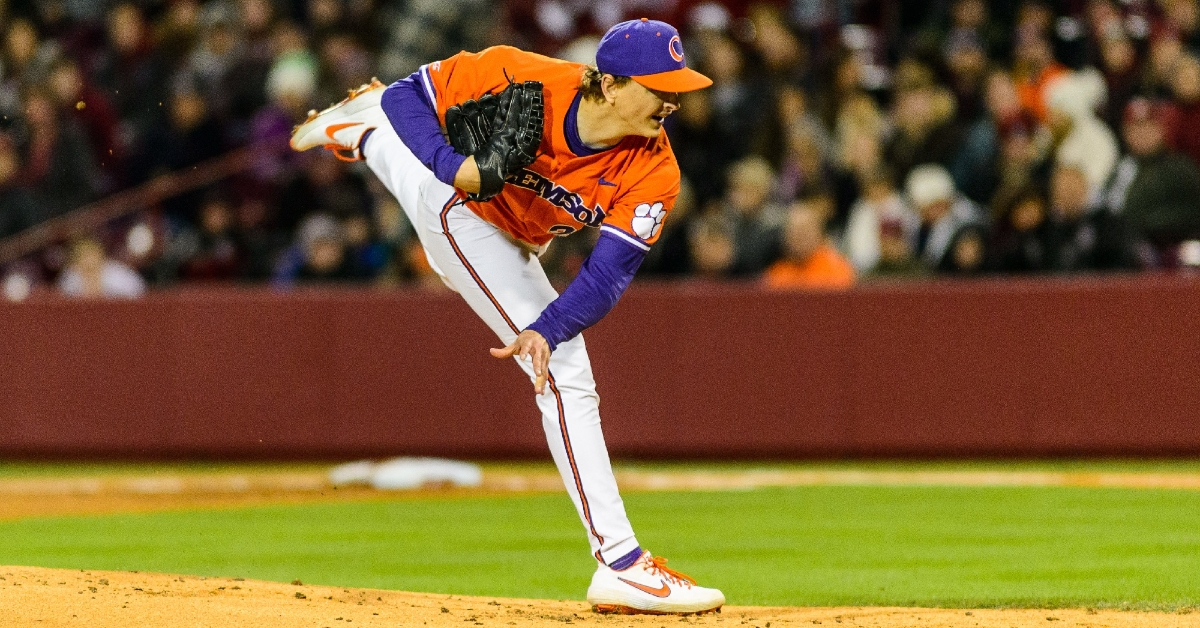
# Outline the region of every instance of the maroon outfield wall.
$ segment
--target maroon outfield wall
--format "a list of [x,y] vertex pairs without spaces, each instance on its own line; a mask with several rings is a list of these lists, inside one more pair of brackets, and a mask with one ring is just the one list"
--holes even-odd
[[[904,284],[866,287],[843,293],[765,293],[752,286],[637,285],[607,319],[588,332],[610,450],[617,456],[730,457],[1142,454],[1200,454],[1200,278],[1140,278]],[[515,365],[486,354],[497,341],[454,294],[336,290],[287,294],[233,289],[161,293],[139,302],[75,302],[52,299],[0,306],[0,456],[314,458],[424,454],[472,457],[547,457],[530,386]]]

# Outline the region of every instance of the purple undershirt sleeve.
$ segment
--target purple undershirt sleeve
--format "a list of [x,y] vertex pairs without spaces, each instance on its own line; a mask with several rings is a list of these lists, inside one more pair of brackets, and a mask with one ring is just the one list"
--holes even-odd
[[584,262],[579,273],[559,297],[547,306],[536,321],[527,327],[540,333],[549,343],[551,350],[556,349],[558,345],[574,337],[604,317],[615,305],[630,283],[647,252],[617,236],[602,231],[592,252]]
[[435,105],[425,87],[431,85],[422,75],[423,68],[408,77],[394,83],[387,88],[381,98],[381,106],[395,131],[402,141],[425,166],[431,170],[440,181],[453,186],[455,177],[466,157],[456,152],[443,136]]

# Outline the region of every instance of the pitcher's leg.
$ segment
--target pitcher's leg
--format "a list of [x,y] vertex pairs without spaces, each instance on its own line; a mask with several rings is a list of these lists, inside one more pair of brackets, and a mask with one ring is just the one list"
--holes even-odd
[[[593,555],[607,564],[634,550],[638,545],[621,500],[602,433],[595,384],[584,341],[579,337],[560,345],[550,357],[548,391],[537,398],[549,447],[569,494],[586,529]],[[441,221],[446,247],[434,247],[431,253],[440,266],[461,278],[469,277],[471,286],[461,286],[455,277],[450,280],[505,344],[511,343],[519,332],[534,321],[557,295],[534,254],[512,243],[503,233],[460,206],[443,209]],[[532,363],[518,361],[532,382]]]
[[[551,356],[546,393],[537,398],[543,417],[543,426],[558,469],[588,531],[594,555],[603,563],[610,565],[639,547],[623,505],[612,470],[601,426],[598,397],[585,343],[581,335],[559,345]],[[534,376],[531,362],[520,362],[532,382]]]
[[431,212],[424,210],[422,206],[423,191],[431,185],[444,186],[448,198],[453,189],[438,181],[432,172],[427,169],[403,143],[390,125],[383,125],[370,133],[362,150],[366,164],[399,202],[426,251],[426,256],[434,271],[445,280],[445,275],[429,253],[430,245],[426,240],[429,231],[424,224]]
[[[618,491],[600,425],[599,402],[588,356],[582,336],[560,345],[550,358],[548,392],[536,398],[552,455],[586,529],[593,555],[608,564],[635,549],[638,545]],[[499,230],[456,203],[446,203],[436,218],[425,215],[427,250],[453,286],[506,345],[510,343],[557,295],[535,255],[514,243]],[[533,382],[532,363],[518,361]],[[427,208],[434,204],[424,201]]]

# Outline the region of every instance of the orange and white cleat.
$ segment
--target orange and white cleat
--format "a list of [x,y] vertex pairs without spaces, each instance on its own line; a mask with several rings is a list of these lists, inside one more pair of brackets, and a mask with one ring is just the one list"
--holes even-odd
[[587,599],[596,613],[686,615],[719,612],[725,601],[723,593],[716,589],[701,587],[691,577],[665,567],[666,559],[654,557],[647,551],[642,554],[634,564],[623,570],[614,570],[601,564],[593,577],[587,592]]
[[359,161],[363,158],[359,149],[362,138],[370,131],[390,123],[379,104],[386,86],[376,78],[369,83],[350,91],[346,99],[319,112],[312,110],[305,122],[294,128],[289,145],[296,151],[304,151],[321,146],[331,151],[339,159],[345,161]]

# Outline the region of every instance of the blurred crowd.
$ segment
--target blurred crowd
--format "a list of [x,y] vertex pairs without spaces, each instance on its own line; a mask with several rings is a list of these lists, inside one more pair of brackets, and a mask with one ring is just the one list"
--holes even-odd
[[[438,286],[400,209],[361,164],[346,164],[318,151],[296,155],[286,147],[291,126],[375,76],[390,83],[426,62],[500,43],[588,63],[604,30],[618,21],[644,16],[676,23],[683,33],[689,63],[715,80],[711,89],[685,94],[667,129],[685,180],[680,198],[639,276],[737,278],[774,287],[843,287],[880,277],[1167,270],[1200,265],[1200,0],[1064,0],[1060,2],[976,0],[300,0],[0,0],[0,240],[170,172],[187,172],[249,146],[250,166],[213,183],[170,192],[160,201],[7,265],[2,289],[10,299],[53,288],[68,294],[136,296],[149,287],[216,281],[293,285],[310,282]],[[543,260],[553,280],[565,283],[576,272],[596,236],[587,230],[555,242]]]

